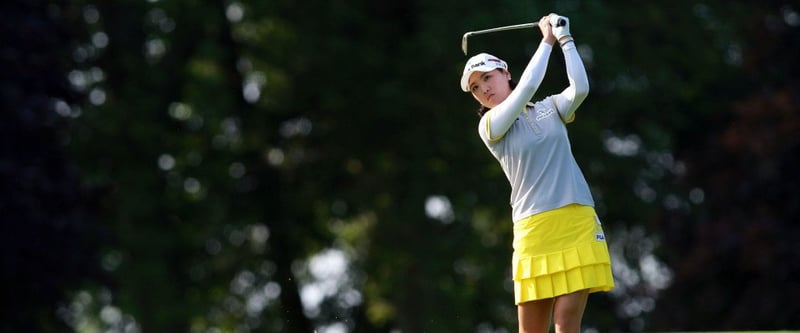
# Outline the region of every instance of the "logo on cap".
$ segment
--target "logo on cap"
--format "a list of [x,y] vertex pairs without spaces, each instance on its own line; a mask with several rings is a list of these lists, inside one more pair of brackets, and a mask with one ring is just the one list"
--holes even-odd
[[[485,60],[496,63],[491,65],[502,68],[506,68],[505,67],[504,63],[500,60],[495,58],[488,58]],[[485,61],[481,59],[481,61],[477,63],[471,64],[469,69],[471,70],[477,67],[483,66],[487,65]]]
[[490,58],[487,60],[491,61],[496,62],[499,66],[504,67],[504,65],[502,61],[498,59],[494,58]]
[[470,69],[473,69],[477,67],[485,65],[485,62],[481,61],[481,62],[473,64],[470,67]]

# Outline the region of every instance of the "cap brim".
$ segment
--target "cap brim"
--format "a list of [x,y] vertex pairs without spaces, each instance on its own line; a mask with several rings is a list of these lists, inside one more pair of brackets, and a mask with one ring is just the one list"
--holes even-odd
[[481,66],[470,70],[467,72],[462,74],[461,81],[461,87],[464,92],[469,92],[469,82],[468,82],[471,75],[475,72],[489,72],[502,67],[486,66]]

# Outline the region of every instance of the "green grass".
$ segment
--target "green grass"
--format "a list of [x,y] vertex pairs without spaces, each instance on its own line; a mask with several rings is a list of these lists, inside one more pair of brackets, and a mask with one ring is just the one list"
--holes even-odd
[[687,331],[665,332],[661,332],[664,333],[795,333],[800,332],[800,331],[796,330],[780,330],[778,331],[690,331],[692,332]]

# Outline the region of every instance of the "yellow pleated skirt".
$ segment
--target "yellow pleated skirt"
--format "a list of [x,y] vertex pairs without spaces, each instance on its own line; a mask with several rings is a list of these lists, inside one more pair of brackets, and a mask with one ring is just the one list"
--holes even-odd
[[591,206],[573,204],[564,207],[534,215],[514,223],[513,236],[512,276],[514,281],[516,304],[536,300],[545,299],[588,289],[590,293],[611,290],[614,286],[608,249],[600,220]]

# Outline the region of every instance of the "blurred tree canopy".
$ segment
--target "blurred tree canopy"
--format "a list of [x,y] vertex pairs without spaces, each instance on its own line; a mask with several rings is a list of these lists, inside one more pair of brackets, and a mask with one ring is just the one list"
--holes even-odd
[[[596,1],[407,1],[397,2],[320,0],[224,1],[160,0],[136,1],[10,1],[2,5],[2,146],[0,164],[4,309],[0,324],[4,331],[152,332],[516,332],[516,315],[510,278],[511,230],[508,181],[476,135],[475,101],[456,84],[465,60],[458,43],[466,31],[531,21],[552,11],[568,16],[593,89],[569,129],[574,152],[591,186],[609,238],[617,289],[591,296],[583,326],[598,332],[800,328],[800,306],[790,298],[800,294],[800,243],[798,178],[800,134],[800,9],[795,2],[723,3],[682,0],[665,3],[614,4]],[[537,29],[471,37],[470,54],[486,51],[506,59],[518,76],[541,38]],[[568,83],[558,48],[537,98],[558,92]]]
[[72,65],[70,58],[73,37],[67,33],[66,22],[52,18],[47,8],[16,1],[0,4],[0,25],[2,29],[0,47],[0,104],[2,108],[0,115],[0,217],[2,221],[0,236],[0,274],[2,278],[0,332],[47,332],[68,330],[63,320],[56,320],[56,310],[67,298],[70,292],[90,282],[107,283],[99,267],[100,247],[107,239],[107,235],[90,213],[96,208],[98,194],[83,187],[76,164],[66,150],[69,134],[67,130],[68,118],[62,117],[71,104],[81,104],[81,94],[71,88],[65,74]]

